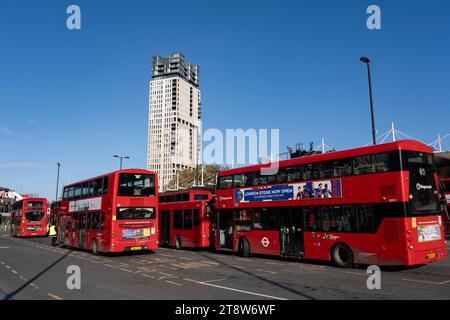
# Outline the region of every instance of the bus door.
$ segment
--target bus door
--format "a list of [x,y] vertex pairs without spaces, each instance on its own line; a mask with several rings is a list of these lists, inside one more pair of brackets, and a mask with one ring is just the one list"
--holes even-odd
[[303,257],[303,221],[302,212],[301,208],[280,208],[280,252],[282,256],[291,257]]
[[230,249],[231,251],[233,248],[233,210],[221,210],[216,212],[217,226],[218,248]]
[[85,236],[86,220],[86,213],[81,213],[79,214],[78,233],[78,248],[83,249],[85,248],[85,242],[86,234]]
[[160,231],[160,235],[161,239],[160,240],[160,244],[163,246],[170,246],[170,217],[171,211],[169,210],[162,210],[158,213],[160,214],[159,221]]
[[64,241],[64,237],[66,224],[66,216],[57,214],[58,231],[57,238],[58,238],[58,242],[61,243]]

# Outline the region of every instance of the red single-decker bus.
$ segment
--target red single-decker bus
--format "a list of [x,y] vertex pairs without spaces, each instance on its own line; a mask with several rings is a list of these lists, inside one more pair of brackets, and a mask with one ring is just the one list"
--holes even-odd
[[159,197],[159,212],[160,246],[171,246],[180,249],[184,247],[189,248],[206,248],[210,246],[210,212],[211,208],[209,203],[212,198],[212,191],[203,189],[194,189],[175,192],[161,193]]

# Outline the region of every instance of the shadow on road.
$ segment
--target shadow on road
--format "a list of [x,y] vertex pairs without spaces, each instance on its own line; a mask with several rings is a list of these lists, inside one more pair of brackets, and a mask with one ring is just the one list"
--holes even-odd
[[317,300],[317,299],[309,295],[288,287],[281,284],[277,282],[264,278],[244,269],[237,268],[227,263],[210,256],[204,254],[199,252],[199,256],[200,255],[205,258],[213,261],[225,266],[229,268],[240,272],[270,284],[300,296],[310,300]]
[[70,251],[64,255],[51,264],[28,281],[17,289],[5,295],[6,296],[2,299],[4,300],[8,300],[13,299],[15,295],[16,295],[24,289],[29,285],[48,271],[57,264],[67,257],[73,251]]

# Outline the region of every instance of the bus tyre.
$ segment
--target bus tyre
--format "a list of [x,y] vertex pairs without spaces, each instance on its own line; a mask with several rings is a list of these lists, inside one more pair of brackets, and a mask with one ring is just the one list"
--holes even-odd
[[181,250],[182,248],[182,244],[181,239],[178,235],[175,239],[175,247],[177,250]]
[[242,237],[239,241],[238,246],[238,254],[242,257],[249,257],[250,255],[250,247],[248,242],[247,239],[243,238]]
[[341,268],[350,268],[353,266],[354,262],[354,256],[352,251],[350,247],[344,244],[340,243],[339,243],[335,245],[334,245],[331,250],[331,259],[334,265]]
[[99,253],[98,248],[98,244],[96,240],[94,240],[92,246],[92,252],[94,255],[98,255]]

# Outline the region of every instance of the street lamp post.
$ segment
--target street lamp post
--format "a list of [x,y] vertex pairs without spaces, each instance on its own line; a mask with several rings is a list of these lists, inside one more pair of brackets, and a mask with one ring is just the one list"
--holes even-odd
[[55,200],[57,203],[58,199],[58,194],[59,184],[60,168],[61,164],[59,163],[57,163],[57,172],[56,189],[56,195]]
[[372,90],[371,72],[370,67],[370,61],[371,60],[366,57],[361,57],[360,60],[361,62],[366,63],[367,67],[368,75],[369,91],[370,99],[371,117],[372,127],[372,132],[373,144],[376,145],[376,133],[374,115],[373,97]]
[[[59,185],[60,167],[61,165],[58,161],[57,166],[57,171],[56,188],[55,205],[55,216],[52,218],[55,219],[57,219],[58,211],[58,193]],[[54,225],[56,221],[57,220],[52,221],[53,226]]]
[[113,155],[113,157],[121,159],[120,160],[120,170],[122,170],[122,160],[125,159],[130,159],[130,158],[129,156],[125,156]]

